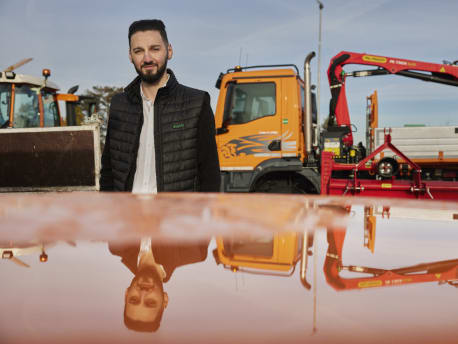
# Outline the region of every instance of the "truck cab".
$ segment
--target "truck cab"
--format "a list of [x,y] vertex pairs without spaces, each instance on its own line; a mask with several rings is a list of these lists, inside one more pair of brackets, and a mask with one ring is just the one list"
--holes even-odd
[[288,233],[276,233],[269,236],[263,236],[240,239],[235,237],[230,238],[216,237],[217,248],[213,250],[213,256],[217,265],[221,264],[226,268],[234,272],[240,271],[244,272],[270,275],[291,276],[294,272],[297,264],[301,257],[302,242],[299,234],[295,232]]
[[311,154],[307,152],[304,143],[307,135],[304,130],[304,81],[300,78],[298,68],[293,65],[238,67],[228,70],[225,74],[221,73],[216,85],[220,90],[215,116],[215,120],[217,131],[216,135],[222,178],[223,191],[230,192],[316,193],[319,189],[317,175],[313,167],[305,168],[310,160]]

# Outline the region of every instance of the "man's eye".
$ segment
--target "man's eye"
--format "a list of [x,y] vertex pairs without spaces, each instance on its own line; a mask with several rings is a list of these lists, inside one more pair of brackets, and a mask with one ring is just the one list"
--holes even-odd
[[139,304],[140,300],[136,297],[132,297],[130,298],[129,299],[129,303],[132,304]]
[[157,304],[155,301],[147,300],[145,303],[146,306],[152,308],[156,306]]

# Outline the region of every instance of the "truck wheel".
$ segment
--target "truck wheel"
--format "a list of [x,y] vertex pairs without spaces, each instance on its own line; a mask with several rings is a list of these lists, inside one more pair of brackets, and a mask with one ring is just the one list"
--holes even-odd
[[398,173],[399,169],[399,165],[395,159],[390,157],[385,157],[378,162],[377,167],[377,171],[376,169],[377,174],[383,178],[390,178]]
[[290,176],[286,179],[284,175],[282,178],[272,178],[272,175],[271,178],[262,180],[259,181],[254,189],[254,192],[265,193],[292,194],[309,194],[318,193],[315,189],[311,184],[311,182],[309,186],[305,181],[300,178],[294,176]]

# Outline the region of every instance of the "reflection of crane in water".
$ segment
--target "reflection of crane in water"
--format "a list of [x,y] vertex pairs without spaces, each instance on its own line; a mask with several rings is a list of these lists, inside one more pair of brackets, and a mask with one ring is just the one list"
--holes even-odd
[[[458,287],[458,259],[447,260],[420,264],[392,269],[373,268],[365,266],[343,265],[342,254],[346,232],[345,228],[328,228],[327,233],[328,248],[323,269],[328,284],[338,291],[349,289],[362,289],[376,287],[385,287],[436,281],[440,284],[447,284]],[[382,207],[378,208],[367,205],[364,209],[364,246],[374,253],[375,248],[376,214],[389,218],[393,211],[399,217],[410,217],[401,214],[409,214],[412,218],[412,209]],[[309,289],[309,284],[306,278],[308,256],[311,250],[303,250],[301,262],[301,280],[304,286]],[[436,219],[440,215],[442,220],[456,220],[456,215],[446,211],[442,213],[436,212],[422,210],[421,217],[427,219],[429,215]],[[358,274],[365,274],[365,277],[349,278],[344,278],[339,275],[343,270]],[[310,247],[314,244],[309,244],[305,235],[303,247]],[[313,240],[313,235],[308,240]]]
[[[386,287],[437,281],[440,285],[447,284],[458,287],[458,259],[447,260],[425,263],[392,269],[375,268],[366,266],[344,265],[342,259],[342,254],[346,231],[345,227],[340,229],[328,229],[327,234],[328,247],[323,270],[328,284],[338,291],[354,289],[363,289],[377,287]],[[373,253],[375,245],[375,235],[376,221],[373,207],[365,207],[365,211],[364,246],[369,248]],[[347,278],[340,277],[340,272],[344,270],[357,274],[359,277]],[[383,207],[382,216],[390,217],[390,207]],[[360,276],[364,273],[364,277]]]

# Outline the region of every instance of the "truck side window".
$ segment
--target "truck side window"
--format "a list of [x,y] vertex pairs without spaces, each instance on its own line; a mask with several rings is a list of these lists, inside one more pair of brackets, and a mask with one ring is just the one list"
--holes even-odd
[[9,120],[10,116],[10,111],[11,89],[11,85],[9,84],[0,84],[0,128],[7,124],[5,123]]
[[226,124],[243,124],[263,117],[275,115],[276,111],[276,94],[275,83],[245,83],[230,85],[227,94],[229,102],[226,102],[225,117]]
[[17,84],[15,89],[14,112],[14,120],[13,127],[19,128],[40,127],[40,116],[38,102],[38,96],[36,91],[32,90],[29,85],[19,85]]
[[43,101],[44,115],[44,126],[47,127],[60,126],[60,121],[56,103],[55,99],[53,94],[45,91],[42,94]]

